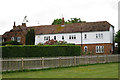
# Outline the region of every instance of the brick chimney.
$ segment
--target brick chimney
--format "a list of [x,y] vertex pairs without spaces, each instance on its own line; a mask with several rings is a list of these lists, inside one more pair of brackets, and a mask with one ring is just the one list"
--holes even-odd
[[65,24],[64,17],[62,17],[62,25],[64,25]]
[[22,23],[22,26],[25,27],[26,27],[26,23]]
[[14,20],[13,30],[16,26],[16,24]]

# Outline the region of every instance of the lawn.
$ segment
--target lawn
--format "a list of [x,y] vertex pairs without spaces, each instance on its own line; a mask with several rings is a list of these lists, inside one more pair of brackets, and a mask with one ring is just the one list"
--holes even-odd
[[25,72],[20,72],[6,73],[5,75],[5,73],[1,76],[4,78],[118,78],[118,63],[112,63],[108,64],[98,64],[94,65],[82,66],[75,67],[63,68],[54,69],[46,70],[35,71]]

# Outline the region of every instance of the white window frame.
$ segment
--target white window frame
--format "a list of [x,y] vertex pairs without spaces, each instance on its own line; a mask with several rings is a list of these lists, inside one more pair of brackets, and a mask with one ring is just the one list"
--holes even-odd
[[96,53],[104,53],[104,46],[96,46]]
[[64,40],[64,36],[62,36],[62,40]]
[[87,52],[88,51],[88,47],[86,46],[84,46],[84,52]]
[[76,39],[76,35],[69,35],[69,39],[71,40]]
[[96,39],[103,39],[103,35],[104,37],[103,33],[97,33],[96,35]]
[[84,39],[87,39],[87,34],[84,34]]
[[17,37],[17,42],[21,42],[21,37]]
[[54,40],[58,39],[56,38],[58,37],[54,36]]
[[44,36],[44,39],[45,41],[50,40],[50,36]]
[[15,37],[11,37],[11,41],[15,41]]

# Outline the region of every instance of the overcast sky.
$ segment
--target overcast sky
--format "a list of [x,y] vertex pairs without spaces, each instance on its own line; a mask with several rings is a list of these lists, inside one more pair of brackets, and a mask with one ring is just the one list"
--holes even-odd
[[81,18],[81,20],[89,22],[100,21],[107,21],[114,26],[115,26],[115,33],[118,29],[118,4],[119,0],[0,0],[0,35],[1,35],[5,32],[11,30],[13,27],[13,23],[15,20],[16,24],[17,25],[21,25],[21,24],[23,20],[24,16],[27,16],[28,21],[27,26],[44,25],[51,25],[52,21],[57,18],[61,18],[63,13],[63,15],[66,21],[67,20],[71,18],[78,17],[76,18]]

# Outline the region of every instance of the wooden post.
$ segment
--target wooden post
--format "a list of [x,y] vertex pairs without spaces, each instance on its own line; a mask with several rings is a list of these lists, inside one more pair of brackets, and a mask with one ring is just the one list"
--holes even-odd
[[24,70],[24,61],[22,56],[21,60],[22,66],[22,70]]
[[42,68],[44,68],[44,57],[42,57]]
[[108,55],[106,53],[106,64],[108,61]]
[[74,65],[76,65],[76,56],[74,56]]
[[97,63],[99,63],[99,55],[97,55]]
[[61,67],[61,57],[59,57],[59,67]]
[[90,55],[88,55],[87,58],[87,64],[89,64],[89,63],[90,57],[89,59]]

